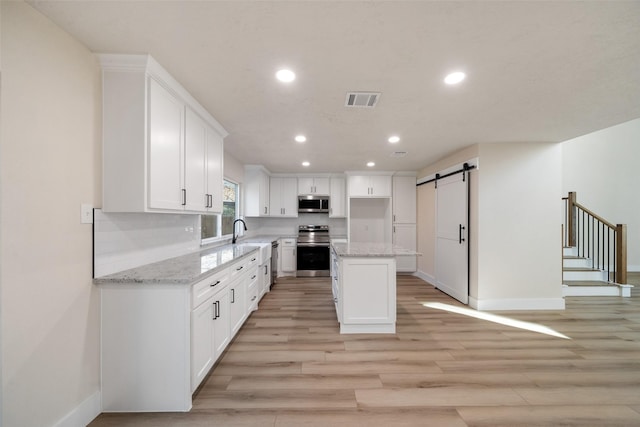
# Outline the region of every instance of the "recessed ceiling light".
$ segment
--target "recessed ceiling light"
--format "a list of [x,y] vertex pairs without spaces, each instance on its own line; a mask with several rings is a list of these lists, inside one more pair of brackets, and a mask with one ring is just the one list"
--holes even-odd
[[453,85],[457,84],[461,82],[465,79],[466,75],[464,72],[457,71],[459,72],[453,72],[449,74],[445,77],[444,82],[449,85]]
[[398,143],[400,140],[401,139],[397,136],[392,136],[388,138],[388,142],[391,143]]
[[302,166],[306,167],[310,166],[310,162],[306,161],[304,161],[303,163],[302,161]]
[[292,81],[295,80],[296,76],[294,72],[288,69],[281,69],[276,73],[276,77],[279,81],[287,83]]
[[375,162],[371,162],[373,161],[367,163],[368,168],[369,167],[373,167],[375,166]]
[[295,137],[295,141],[301,143],[306,142],[307,138],[303,135],[298,135]]

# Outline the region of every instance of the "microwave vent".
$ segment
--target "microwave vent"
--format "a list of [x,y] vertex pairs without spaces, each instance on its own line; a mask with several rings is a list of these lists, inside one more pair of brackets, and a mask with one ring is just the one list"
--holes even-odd
[[381,95],[381,92],[348,92],[346,96],[345,106],[353,108],[374,108],[376,105]]

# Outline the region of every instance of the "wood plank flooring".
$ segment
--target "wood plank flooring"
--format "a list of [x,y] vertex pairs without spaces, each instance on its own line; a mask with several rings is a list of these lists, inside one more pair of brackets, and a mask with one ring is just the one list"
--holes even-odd
[[329,280],[325,278],[281,279],[263,299],[197,393],[190,413],[102,414],[89,426],[368,426],[640,426],[640,290],[634,288],[631,298],[609,297],[567,297],[565,311],[520,311],[495,313],[502,316],[546,326],[570,338],[566,339],[423,306],[424,302],[438,302],[455,306],[461,305],[414,276],[398,276],[398,321],[396,335],[340,335],[333,306]]

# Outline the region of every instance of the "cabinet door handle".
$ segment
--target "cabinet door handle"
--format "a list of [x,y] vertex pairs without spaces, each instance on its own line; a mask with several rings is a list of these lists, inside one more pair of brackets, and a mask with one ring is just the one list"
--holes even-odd
[[213,320],[215,320],[220,317],[219,307],[220,303],[221,302],[217,301],[213,303],[214,307],[214,315]]
[[465,229],[465,228],[461,223],[459,226],[459,244],[463,244],[461,243],[465,241],[465,239],[463,237],[463,233]]
[[182,195],[182,201],[181,205],[184,206],[186,205],[186,189],[181,189]]
[[231,293],[232,297],[231,299],[231,303],[235,303],[235,289],[231,289]]
[[213,287],[219,284],[220,282],[220,280],[219,280],[214,283],[210,284],[210,287]]

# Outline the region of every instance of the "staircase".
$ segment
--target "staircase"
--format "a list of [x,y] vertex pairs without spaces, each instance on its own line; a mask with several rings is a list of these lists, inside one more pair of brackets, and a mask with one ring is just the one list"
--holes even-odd
[[632,285],[626,284],[627,279],[626,262],[626,225],[622,224],[614,225],[576,202],[576,192],[570,192],[567,198],[563,198],[565,205],[565,220],[563,238],[563,296],[613,296],[630,297]]

